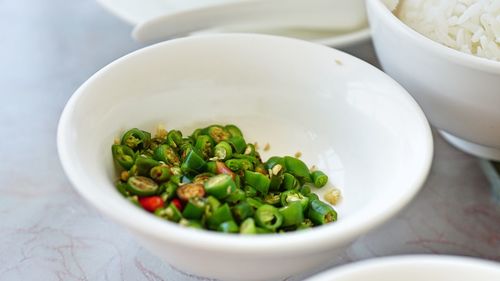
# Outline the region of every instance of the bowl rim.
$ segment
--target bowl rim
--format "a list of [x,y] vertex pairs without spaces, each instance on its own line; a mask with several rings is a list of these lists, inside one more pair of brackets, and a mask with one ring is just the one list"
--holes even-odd
[[[377,15],[376,18],[372,18],[371,21],[378,20],[384,21],[386,25],[392,28],[405,36],[417,46],[424,48],[424,49],[441,57],[441,58],[450,62],[493,73],[500,74],[500,61],[496,61],[491,59],[485,58],[462,52],[442,44],[433,40],[418,32],[406,24],[390,11],[384,3],[380,0],[367,0],[366,3],[368,11],[372,11]],[[377,35],[372,29],[372,36],[374,40]]]
[[368,273],[372,270],[385,268],[390,269],[398,268],[402,266],[407,266],[430,265],[439,267],[452,265],[455,267],[467,266],[475,269],[488,270],[495,270],[500,274],[500,264],[490,260],[486,260],[478,258],[461,256],[444,255],[415,254],[417,255],[400,255],[377,258],[372,258],[348,264],[322,272],[307,279],[304,281],[322,281],[335,280],[349,278],[352,274],[356,274],[366,272]]
[[[290,253],[299,251],[305,253],[328,251],[333,247],[347,243],[388,220],[411,201],[423,185],[430,171],[433,155],[433,139],[430,126],[422,110],[416,102],[407,91],[385,73],[373,66],[355,57],[340,51],[324,46],[292,38],[257,34],[235,34],[220,34],[181,38],[152,45],[135,51],[112,62],[94,74],[78,88],[68,101],[60,117],[57,133],[57,146],[59,158],[63,168],[70,182],[80,195],[108,217],[136,232],[161,240],[192,248],[230,253],[266,253],[285,256]],[[253,44],[258,44],[258,41],[276,40],[283,44],[303,44],[305,48],[316,48],[320,51],[339,55],[380,73],[391,83],[399,94],[405,96],[408,101],[414,108],[415,117],[421,125],[423,137],[423,144],[424,158],[413,181],[408,183],[407,189],[393,205],[379,208],[379,213],[368,219],[362,218],[346,220],[305,231],[288,233],[281,235],[266,235],[252,236],[230,235],[203,230],[199,230],[181,227],[177,224],[162,220],[130,204],[118,213],[114,207],[121,204],[106,201],[101,199],[99,195],[86,189],[84,184],[80,184],[78,179],[83,177],[72,162],[70,157],[71,145],[66,139],[71,127],[70,119],[79,99],[84,95],[88,86],[107,72],[130,59],[160,48],[167,48],[172,45],[179,44],[196,44],[204,40],[248,40]]]

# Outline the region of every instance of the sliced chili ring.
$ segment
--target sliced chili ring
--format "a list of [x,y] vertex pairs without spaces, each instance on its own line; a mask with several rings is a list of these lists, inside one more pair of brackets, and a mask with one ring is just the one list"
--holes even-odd
[[178,188],[176,192],[178,197],[182,200],[185,201],[189,201],[189,199],[196,197],[200,197],[198,198],[204,197],[205,193],[205,190],[203,185],[202,184],[194,183],[189,183],[183,185]]
[[154,195],[157,191],[159,187],[159,185],[153,180],[147,177],[139,176],[132,176],[127,180],[127,184],[126,186],[128,191],[132,194],[140,196],[147,196]]
[[217,143],[228,140],[231,136],[231,134],[222,127],[221,126],[213,125],[215,126],[210,126],[208,129],[208,135]]

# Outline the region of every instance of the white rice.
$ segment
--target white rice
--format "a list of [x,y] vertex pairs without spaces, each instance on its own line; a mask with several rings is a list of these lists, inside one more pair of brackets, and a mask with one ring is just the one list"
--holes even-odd
[[463,52],[490,59],[500,61],[500,0],[383,0],[389,8],[404,22],[415,30],[433,40],[450,47]]

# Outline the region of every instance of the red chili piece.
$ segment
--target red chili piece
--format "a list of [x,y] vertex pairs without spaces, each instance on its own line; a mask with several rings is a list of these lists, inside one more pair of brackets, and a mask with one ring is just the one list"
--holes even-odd
[[218,161],[216,161],[216,170],[217,174],[226,174],[232,177],[233,181],[235,178],[236,174],[230,169],[222,162]]
[[144,209],[150,212],[153,212],[164,205],[164,201],[162,200],[160,196],[151,196],[149,197],[144,197],[139,199],[139,202]]
[[179,211],[182,211],[183,210],[183,206],[181,202],[178,198],[173,198],[175,199],[172,199],[171,203],[173,203]]

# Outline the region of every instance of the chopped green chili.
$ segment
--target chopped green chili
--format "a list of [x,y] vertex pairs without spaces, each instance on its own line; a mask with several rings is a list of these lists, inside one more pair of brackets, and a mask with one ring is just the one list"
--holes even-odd
[[215,146],[214,153],[215,158],[219,160],[226,160],[231,158],[232,156],[232,151],[233,151],[231,146],[228,142],[224,141],[221,141]]
[[271,205],[278,205],[281,203],[280,198],[280,193],[269,193],[265,195],[263,199],[264,203]]
[[247,155],[238,153],[234,153],[233,156],[233,158],[237,159],[241,159],[246,160],[252,163],[252,165],[256,168],[261,165],[262,165],[265,170],[265,167],[263,163],[261,163],[260,159],[255,156]]
[[187,183],[182,185],[177,188],[176,193],[179,199],[183,200],[184,201],[188,201],[192,198],[196,197],[200,198],[205,196],[205,190],[202,184],[191,183]]
[[231,137],[231,134],[222,127],[217,125],[213,125],[213,126],[208,127],[207,132],[210,137],[217,143],[227,140]]
[[211,229],[215,230],[221,223],[233,220],[232,214],[230,208],[228,204],[224,204],[218,208],[213,212],[212,216],[208,217],[207,222],[207,226]]
[[279,190],[284,180],[283,169],[281,165],[278,164],[268,171],[270,171],[270,184],[269,189],[275,191]]
[[165,144],[157,147],[154,151],[154,158],[157,160],[162,161],[166,163],[178,166],[180,162],[180,161],[179,157],[175,151],[171,146]]
[[229,132],[232,137],[243,137],[242,131],[235,125],[231,124],[229,124],[224,127],[224,129],[228,132]]
[[243,201],[232,208],[232,212],[234,217],[236,221],[241,222],[246,219],[250,217],[253,217],[254,213],[253,209],[247,201]]
[[268,230],[274,231],[276,230],[282,225],[283,221],[283,217],[279,210],[273,206],[265,204],[261,206],[257,209],[255,213],[255,217],[257,225]]
[[249,161],[245,159],[230,159],[225,162],[225,165],[231,170],[235,172],[250,170],[253,170],[254,166],[253,166],[252,162]]
[[311,200],[318,200],[319,198],[319,196],[318,195],[314,193],[311,193],[307,195],[307,196],[311,202]]
[[253,198],[246,198],[246,202],[252,207],[255,209],[256,209],[263,205],[265,203],[262,200],[257,197]]
[[257,232],[254,219],[252,218],[248,218],[244,221],[243,221],[240,227],[240,234],[256,234]]
[[[113,160],[119,174],[115,188],[128,200],[139,207],[155,214],[160,218],[174,222],[186,227],[204,229],[226,233],[255,234],[280,233],[309,228],[337,221],[337,214],[332,206],[320,200],[313,190],[325,186],[328,182],[328,176],[320,170],[310,171],[304,162],[295,157],[286,156],[282,157],[274,156],[263,162],[255,145],[246,142],[241,130],[234,125],[212,125],[207,127],[197,129],[187,137],[177,130],[164,131],[152,139],[150,133],[134,128],[126,132],[121,138],[120,144],[112,144],[111,149]],[[153,198],[157,204],[153,208],[148,204]]]
[[199,128],[197,128],[197,130],[196,128],[190,136],[190,138],[194,141],[196,140],[198,136],[203,134],[203,129]]
[[206,164],[206,163],[202,157],[193,149],[191,149],[188,153],[184,161],[181,166],[182,171],[186,173],[190,173],[197,172],[202,170]]
[[150,170],[154,167],[159,165],[161,164],[157,161],[151,158],[142,155],[138,157],[137,158],[135,162],[136,170],[137,175],[142,176],[150,176]]
[[299,188],[299,192],[305,196],[307,196],[312,193],[311,188],[309,185],[306,184],[304,185],[303,186]]
[[112,154],[114,159],[121,167],[122,168],[126,170],[130,169],[134,164],[135,160],[135,154],[133,150],[129,147],[124,145],[112,145]]
[[180,185],[182,181],[183,176],[181,175],[175,175],[171,177],[170,182],[174,183],[178,185]]
[[182,218],[178,223],[182,226],[183,226],[196,229],[202,229],[204,228],[202,223],[200,221],[194,220],[190,220]]
[[139,176],[131,176],[127,181],[126,187],[129,192],[134,195],[143,196],[147,196],[154,195],[157,191],[159,187],[157,183],[153,180],[147,177]]
[[164,201],[166,201],[172,199],[176,195],[176,191],[178,187],[178,184],[173,182],[171,179],[169,182],[163,183],[160,187],[160,188],[162,191],[160,195]]
[[207,172],[214,174],[217,174],[217,163],[214,161],[208,161],[210,162],[206,162],[206,167],[205,167]]
[[328,176],[324,173],[321,171],[318,170],[311,173],[311,177],[313,182],[316,187],[322,187],[326,185],[328,181]]
[[171,147],[175,148],[180,147],[180,146],[183,142],[182,134],[180,131],[176,130],[172,130],[168,132],[167,137],[166,143]]
[[246,198],[245,192],[242,190],[238,188],[237,188],[229,194],[225,199],[228,203],[235,204],[242,201]]
[[208,196],[205,208],[205,217],[209,217],[213,214],[215,210],[219,208],[221,204],[219,200],[212,196]]
[[272,157],[271,157],[265,162],[265,166],[267,169],[271,169],[276,165],[278,164],[285,168],[286,168],[284,159],[283,157],[274,156]]
[[258,163],[255,167],[255,172],[262,173],[260,174],[268,175],[268,171],[266,169],[264,164],[262,163]]
[[250,144],[249,142],[246,147],[243,153],[243,154],[251,156],[258,156],[258,153],[256,149],[254,144]]
[[129,147],[134,150],[138,150],[146,148],[148,146],[151,139],[151,134],[147,132],[140,130],[136,128],[133,128],[125,133],[122,138],[121,140],[121,144]]
[[299,187],[299,183],[295,177],[291,174],[287,173],[284,173],[283,176],[283,180],[282,185],[285,190],[293,190],[298,188]]
[[213,153],[214,144],[212,138],[206,135],[200,135],[196,140],[195,148],[200,152],[204,159],[208,159]]
[[170,203],[166,208],[162,208],[156,209],[154,213],[155,215],[166,219],[174,222],[178,222],[182,217],[182,215],[178,208],[176,207],[174,203]]
[[299,202],[291,202],[290,204],[286,206],[279,209],[280,214],[283,216],[283,222],[282,226],[285,227],[294,226],[298,227],[304,220],[304,214],[302,206]]
[[293,202],[299,202],[305,211],[309,203],[309,198],[297,191],[293,190],[289,190],[282,193],[281,194],[281,204],[282,206],[286,206]]
[[203,184],[210,178],[214,176],[214,174],[209,172],[207,172],[199,174],[194,177],[192,182],[195,183]]
[[245,140],[241,137],[240,136],[236,136],[228,139],[227,141],[233,148],[236,153],[242,153],[244,152],[246,148],[246,144]]
[[307,229],[313,227],[314,227],[314,225],[310,219],[304,219],[304,220],[297,228],[298,230],[303,229]]
[[270,183],[270,179],[266,176],[262,174],[256,172],[248,171],[249,170],[245,171],[244,178],[246,183],[254,188],[262,194],[267,194],[269,189]]
[[224,199],[229,195],[236,190],[236,186],[234,182],[230,176],[225,174],[220,174],[215,176],[214,176],[205,182],[204,186],[206,191],[208,195],[212,195],[218,199]]
[[184,142],[186,143],[182,143],[178,149],[179,155],[179,159],[180,157],[181,161],[184,161],[189,153],[194,147],[192,143],[190,142]]
[[228,233],[237,233],[239,232],[239,228],[235,221],[227,221],[220,224],[217,229],[219,232]]
[[150,177],[154,180],[158,182],[164,182],[169,180],[172,174],[170,169],[169,167],[164,165],[159,165],[161,166],[156,166],[151,169],[150,172]]
[[203,214],[204,214],[206,204],[206,200],[203,199],[199,197],[192,197],[194,198],[190,198],[183,210],[182,215],[184,218],[193,220],[197,220],[201,219]]
[[333,208],[329,205],[319,200],[315,199],[310,202],[309,207],[308,216],[314,224],[319,225],[320,225],[336,221],[337,219],[337,214]]
[[285,165],[287,172],[288,172],[298,178],[302,178],[302,179],[310,177],[310,173],[308,168],[306,164],[304,162],[297,158],[288,156],[285,156],[284,159]]
[[256,197],[258,193],[256,189],[251,186],[247,185],[244,188],[244,190],[246,197]]
[[154,151],[156,148],[163,144],[164,141],[165,140],[159,137],[156,137],[151,139],[150,144],[148,150]]
[[256,233],[259,234],[269,234],[274,232],[270,230],[265,228],[260,227],[256,227]]
[[117,181],[115,185],[116,185],[117,190],[124,196],[129,196],[130,194],[127,187],[127,184],[123,182],[119,181]]

